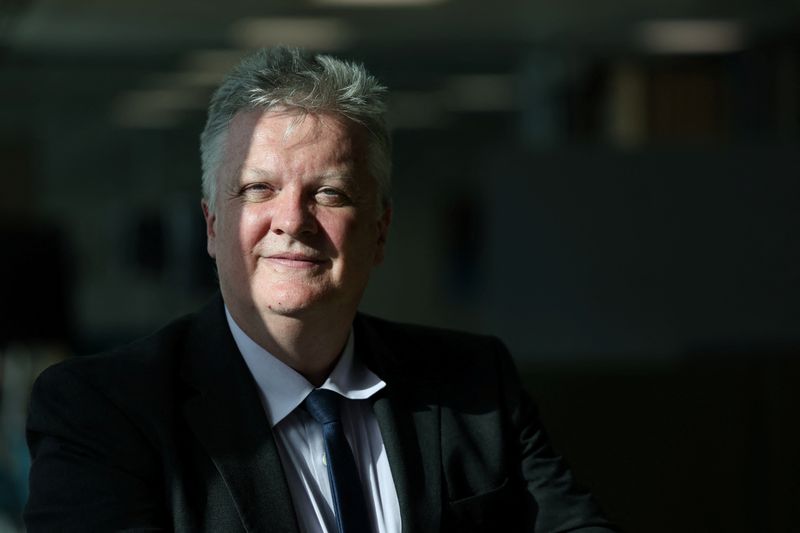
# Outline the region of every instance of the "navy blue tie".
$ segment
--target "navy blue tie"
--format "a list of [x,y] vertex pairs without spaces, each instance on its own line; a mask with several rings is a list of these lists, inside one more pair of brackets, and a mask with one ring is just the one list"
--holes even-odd
[[364,495],[352,451],[346,439],[340,416],[340,402],[345,399],[336,392],[324,389],[314,389],[305,400],[305,407],[311,416],[322,425],[328,474],[333,498],[334,508],[339,533],[371,533]]

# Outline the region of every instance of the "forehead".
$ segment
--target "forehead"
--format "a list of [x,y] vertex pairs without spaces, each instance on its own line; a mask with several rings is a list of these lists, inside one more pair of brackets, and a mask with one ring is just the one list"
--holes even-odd
[[366,128],[340,115],[329,113],[304,113],[280,109],[276,110],[248,110],[237,113],[231,121],[224,143],[217,179],[218,185],[222,188],[234,187],[253,176],[269,177],[273,179],[290,179],[295,177],[312,180],[335,176],[353,178],[352,185],[367,190],[378,186],[370,166],[368,134]]
[[267,110],[246,110],[238,112],[231,121],[223,144],[221,162],[217,179],[222,183],[234,183],[245,174],[249,174],[254,171],[259,174],[298,174],[340,172],[352,174],[361,181],[372,175],[368,159],[368,145],[365,128],[340,115],[329,113],[307,113],[279,108]]
[[363,152],[365,136],[362,127],[342,116],[330,113],[306,113],[295,110],[279,109],[270,110],[245,110],[236,114],[229,125],[224,154],[229,157],[244,159],[254,151],[271,150],[290,151],[327,149],[350,152],[351,157],[356,158]]

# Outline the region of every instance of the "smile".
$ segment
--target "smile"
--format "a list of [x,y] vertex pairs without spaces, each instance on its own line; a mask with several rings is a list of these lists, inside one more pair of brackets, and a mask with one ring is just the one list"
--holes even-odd
[[316,257],[302,254],[286,253],[284,254],[276,254],[263,258],[267,261],[272,264],[295,269],[310,269],[324,264],[327,260]]

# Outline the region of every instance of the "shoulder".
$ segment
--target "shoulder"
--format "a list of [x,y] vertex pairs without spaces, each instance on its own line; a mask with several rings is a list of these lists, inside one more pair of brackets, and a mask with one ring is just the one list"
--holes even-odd
[[206,305],[196,312],[178,318],[148,336],[99,354],[75,356],[46,370],[40,378],[46,380],[63,375],[75,375],[91,380],[131,381],[133,378],[146,376],[153,379],[162,374],[177,372],[184,359],[191,359],[193,354],[212,350],[222,351],[231,337],[225,318],[221,296],[217,293]]
[[359,313],[357,320],[363,322],[364,328],[385,339],[403,345],[415,345],[424,344],[436,348],[452,348],[470,351],[484,349],[490,346],[503,345],[497,337],[488,335],[430,326],[392,321],[365,314]]
[[449,381],[464,382],[486,381],[504,374],[515,372],[513,362],[506,347],[501,340],[494,336],[442,328],[395,322],[359,313],[356,324],[356,346],[359,341],[359,332],[373,350],[391,366],[412,373],[418,378],[427,377],[440,383]]
[[74,414],[62,413],[71,418],[90,412],[94,417],[100,409],[108,416],[113,412],[124,413],[128,419],[157,419],[166,414],[176,395],[180,395],[184,386],[180,377],[182,367],[193,352],[192,345],[203,342],[198,331],[203,329],[198,323],[205,310],[197,314],[185,315],[148,336],[112,350],[94,355],[74,356],[44,370],[37,379],[32,390],[29,411],[32,420],[39,420],[38,415],[69,410]]
[[48,384],[54,384],[66,379],[86,380],[99,383],[110,381],[116,386],[123,382],[127,382],[138,375],[147,375],[152,379],[174,367],[183,352],[195,315],[187,315],[172,322],[156,332],[148,336],[108,351],[91,355],[75,356],[48,368],[39,376],[39,381]]

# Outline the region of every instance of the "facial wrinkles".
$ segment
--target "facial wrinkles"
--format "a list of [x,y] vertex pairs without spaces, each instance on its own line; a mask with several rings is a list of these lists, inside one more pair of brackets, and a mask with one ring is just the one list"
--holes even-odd
[[[241,311],[252,306],[269,316],[280,314],[289,315],[333,305],[337,309],[354,309],[380,251],[381,212],[377,189],[363,157],[361,131],[334,117],[309,117],[286,136],[286,117],[279,114],[257,115],[241,115],[231,129],[226,174],[221,174],[217,227],[222,237],[216,241],[217,259],[223,293],[235,310],[237,301],[241,304],[239,316],[247,316],[248,311]],[[276,216],[298,217],[298,209],[310,225],[304,229],[296,217],[293,225],[276,231]],[[302,258],[280,257],[285,254],[307,256],[305,266]],[[326,187],[340,191],[342,195],[327,195]]]
[[[254,250],[258,256],[279,252],[294,252],[312,255],[320,255],[333,259],[338,258],[337,246],[345,243],[330,242],[331,235],[335,237],[349,233],[356,223],[354,214],[347,208],[331,208],[317,205],[313,199],[316,186],[308,187],[297,179],[284,183],[277,197],[260,204],[244,205],[243,225],[262,228],[258,233],[261,237],[254,245]],[[291,230],[287,230],[287,222],[279,217],[296,217]]]
[[[353,175],[353,139],[349,136],[339,136],[337,144],[322,134],[325,128],[332,128],[331,124],[320,118],[309,116],[305,120],[314,120],[313,128],[305,133],[295,127],[288,136],[261,131],[252,136],[251,142],[233,142],[231,152],[240,152],[243,161],[235,173],[229,175],[227,190],[231,196],[239,197],[243,184],[264,180],[280,191],[294,183],[303,184],[307,182],[308,189],[303,195],[313,197],[315,186],[329,184],[346,189],[353,203],[361,204],[366,200],[359,191],[358,182]],[[274,146],[273,142],[278,144],[282,149],[264,149],[261,145]],[[309,200],[309,206],[316,211],[314,203]],[[327,157],[321,156],[324,153],[331,154]],[[322,146],[318,141],[323,136]],[[231,154],[233,160],[239,159]],[[253,216],[261,216],[257,213]]]
[[[347,188],[353,202],[361,203],[372,199],[365,198],[359,182],[353,174],[354,158],[362,158],[366,156],[356,150],[357,139],[352,135],[337,135],[336,141],[323,134],[335,129],[347,128],[358,135],[363,135],[363,132],[337,118],[313,115],[305,115],[301,121],[314,121],[306,132],[296,124],[287,126],[283,132],[257,130],[248,137],[241,132],[247,129],[237,128],[237,139],[230,139],[228,159],[242,161],[232,173],[226,173],[229,177],[227,190],[229,197],[238,195],[241,184],[266,177],[274,182],[287,178],[318,178],[323,185],[329,176],[336,180],[347,180]],[[373,194],[380,212],[377,183]],[[326,159],[322,159],[321,153],[329,154]],[[360,166],[364,169],[366,162],[362,160]],[[268,146],[273,149],[264,150],[262,146]],[[281,150],[275,150],[273,146],[281,146]]]

